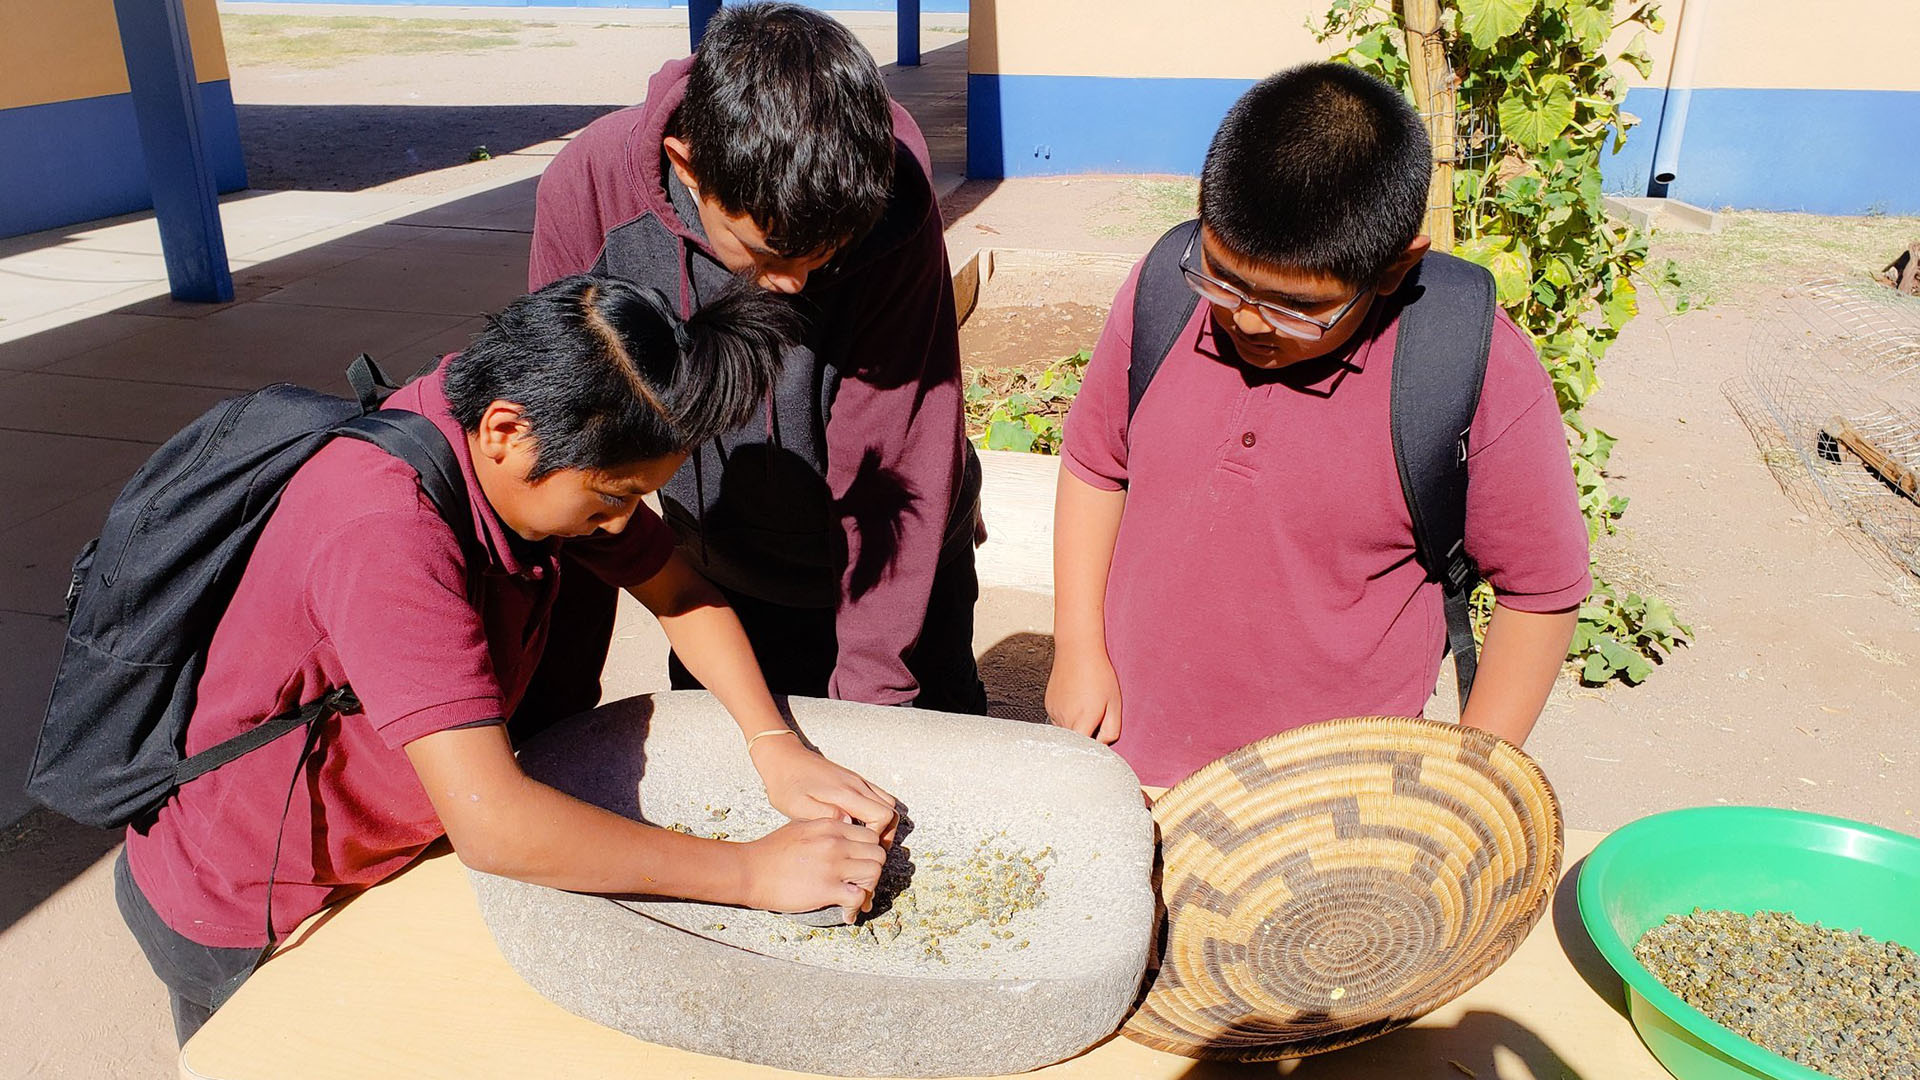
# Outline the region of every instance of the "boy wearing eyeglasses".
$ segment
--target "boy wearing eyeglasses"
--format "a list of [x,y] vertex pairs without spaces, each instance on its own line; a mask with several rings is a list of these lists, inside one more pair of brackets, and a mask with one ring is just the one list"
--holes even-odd
[[[1440,590],[1415,559],[1414,528],[1395,459],[1389,409],[1401,284],[1431,247],[1421,231],[1432,165],[1422,121],[1395,89],[1343,65],[1313,63],[1260,81],[1230,109],[1210,147],[1201,177],[1199,225],[1180,261],[1182,284],[1201,299],[1135,408],[1128,390],[1138,266],[1119,292],[1067,424],[1056,511],[1056,658],[1045,699],[1052,722],[1115,745],[1147,785],[1169,786],[1208,761],[1266,735],[1337,716],[1420,713],[1434,689],[1447,638]],[[1466,546],[1497,600],[1463,721],[1519,744],[1534,726],[1561,666],[1589,580],[1587,539],[1555,395],[1527,334],[1496,311],[1483,388],[1467,436]]]

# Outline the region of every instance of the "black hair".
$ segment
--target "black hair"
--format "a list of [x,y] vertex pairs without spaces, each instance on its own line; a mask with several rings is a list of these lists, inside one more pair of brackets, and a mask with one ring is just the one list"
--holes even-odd
[[1201,177],[1200,216],[1212,235],[1235,254],[1249,260],[1329,275],[1355,287],[1372,286],[1419,233],[1425,215],[1432,164],[1429,138],[1417,112],[1402,94],[1377,78],[1345,65],[1323,62],[1292,67],[1258,82],[1231,107],[1211,143]]
[[788,3],[725,5],[712,18],[697,52],[684,96],[668,128],[690,146],[689,167],[702,190],[730,214],[746,216],[762,229],[772,249],[788,257],[807,256],[854,241],[878,222],[892,191],[896,152],[889,97],[874,59],[843,25],[818,11]]
[[682,322],[664,293],[613,278],[583,275],[561,279],[506,306],[447,368],[444,388],[454,417],[468,433],[476,430],[491,403],[504,400],[520,407],[538,452],[530,481],[563,469],[605,470],[682,451],[747,422],[770,392],[784,346],[795,337],[797,317],[791,305],[770,292],[738,282]]

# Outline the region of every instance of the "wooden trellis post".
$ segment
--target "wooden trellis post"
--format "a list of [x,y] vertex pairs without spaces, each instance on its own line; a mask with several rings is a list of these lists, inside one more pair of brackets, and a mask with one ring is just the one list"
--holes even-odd
[[1430,137],[1434,159],[1424,230],[1431,238],[1435,250],[1448,251],[1454,246],[1453,193],[1453,165],[1456,158],[1456,95],[1453,74],[1448,61],[1441,26],[1439,0],[1402,0],[1405,43],[1415,104],[1425,122]]

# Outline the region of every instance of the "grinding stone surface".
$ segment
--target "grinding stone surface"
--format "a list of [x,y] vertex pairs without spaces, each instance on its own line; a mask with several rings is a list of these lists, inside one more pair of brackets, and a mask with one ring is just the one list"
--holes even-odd
[[[479,873],[472,875],[483,915],[508,962],[542,994],[575,1014],[653,1042],[800,1071],[851,1076],[987,1075],[1028,1070],[1069,1057],[1114,1032],[1134,1002],[1147,959],[1152,916],[1153,827],[1133,773],[1109,749],[1068,731],[1009,721],[810,699],[790,701],[794,725],[813,745],[899,797],[909,824],[890,860],[889,878],[907,882],[925,905],[948,878],[935,871],[982,849],[1045,869],[1042,894],[1003,925],[973,924],[943,941],[934,957],[915,934],[815,935],[782,915],[702,904],[573,894]],[[612,703],[557,726],[521,749],[521,764],[532,777],[625,816],[734,841],[752,840],[785,821],[768,805],[733,719],[706,693],[676,691]]]

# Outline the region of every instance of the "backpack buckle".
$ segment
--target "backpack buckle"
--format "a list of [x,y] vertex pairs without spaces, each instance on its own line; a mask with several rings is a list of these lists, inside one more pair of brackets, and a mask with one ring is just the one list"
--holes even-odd
[[1464,593],[1469,591],[1477,581],[1479,575],[1471,558],[1465,552],[1464,539],[1455,543],[1444,559],[1442,571],[1442,584],[1447,591],[1455,593]]

